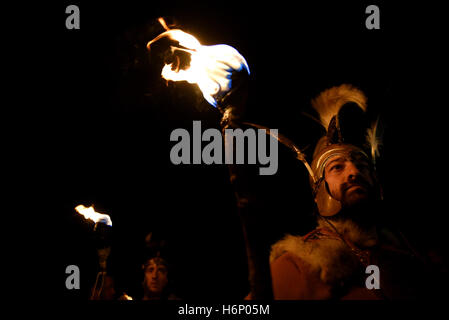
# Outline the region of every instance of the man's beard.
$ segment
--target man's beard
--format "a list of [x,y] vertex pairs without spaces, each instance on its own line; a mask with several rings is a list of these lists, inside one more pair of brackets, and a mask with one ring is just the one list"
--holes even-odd
[[[342,200],[341,198],[342,209],[338,216],[344,219],[350,219],[361,225],[368,226],[375,225],[378,219],[379,204],[379,200],[373,187],[361,179],[342,185]],[[350,189],[353,187],[358,187],[355,189]]]
[[350,182],[345,182],[340,186],[342,207],[350,208],[356,206],[365,205],[373,200],[375,192],[373,186],[361,178],[357,178]]

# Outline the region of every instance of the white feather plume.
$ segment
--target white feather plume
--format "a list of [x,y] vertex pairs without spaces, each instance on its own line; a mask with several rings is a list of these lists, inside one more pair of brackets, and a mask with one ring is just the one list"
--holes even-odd
[[371,149],[371,156],[373,160],[374,164],[377,156],[378,158],[379,156],[379,148],[382,144],[382,133],[380,129],[379,128],[379,116],[369,129],[367,129],[367,134],[366,136],[367,142]]
[[324,91],[314,99],[312,101],[312,107],[316,110],[319,115],[320,119],[319,123],[327,130],[332,117],[336,115],[344,104],[349,102],[353,102],[357,104],[363,111],[366,111],[366,105],[367,99],[362,91],[349,84],[342,84],[342,85],[330,88]]

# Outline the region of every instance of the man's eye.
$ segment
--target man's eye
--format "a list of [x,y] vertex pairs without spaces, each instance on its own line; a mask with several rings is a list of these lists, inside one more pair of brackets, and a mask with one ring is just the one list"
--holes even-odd
[[336,164],[336,165],[331,166],[330,171],[338,171],[342,169],[343,167],[344,166],[340,164]]

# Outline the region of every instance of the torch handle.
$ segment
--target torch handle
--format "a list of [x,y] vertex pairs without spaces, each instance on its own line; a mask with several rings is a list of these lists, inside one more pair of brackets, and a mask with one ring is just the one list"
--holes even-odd
[[92,289],[90,300],[100,300],[104,284],[106,273],[105,271],[99,271],[97,274],[95,283]]
[[[257,218],[256,202],[249,186],[249,179],[247,170],[242,166],[238,166],[234,164],[228,164],[230,180],[234,189],[239,217],[241,222],[246,248],[248,267],[248,277],[250,288],[251,298],[255,300],[270,300],[273,298],[271,282],[271,277],[268,252],[269,252],[264,244],[266,241],[262,230],[258,227]],[[233,118],[232,112],[233,108],[229,106],[223,114],[221,123],[224,140],[226,138],[224,129],[240,127],[237,119]]]

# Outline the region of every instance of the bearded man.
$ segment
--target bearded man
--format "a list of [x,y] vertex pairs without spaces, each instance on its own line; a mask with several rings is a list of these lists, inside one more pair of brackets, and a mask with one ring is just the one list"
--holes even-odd
[[429,278],[426,269],[404,239],[390,231],[383,224],[382,191],[376,176],[375,159],[377,152],[376,134],[371,130],[367,144],[357,145],[344,137],[339,114],[343,107],[351,105],[366,111],[366,97],[360,90],[350,85],[343,85],[323,91],[316,99],[312,100],[312,105],[320,116],[320,122],[326,130],[326,135],[320,139],[315,149],[309,170],[311,187],[316,206],[317,228],[304,236],[288,235],[271,247],[270,265],[274,298],[283,300],[348,299],[406,299],[429,295],[424,280]]

